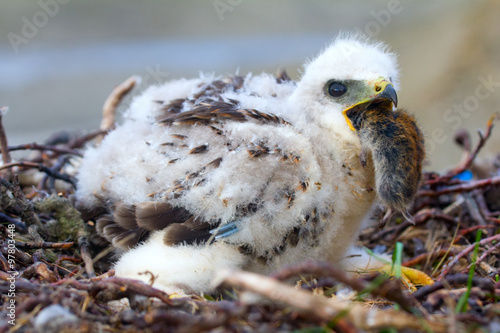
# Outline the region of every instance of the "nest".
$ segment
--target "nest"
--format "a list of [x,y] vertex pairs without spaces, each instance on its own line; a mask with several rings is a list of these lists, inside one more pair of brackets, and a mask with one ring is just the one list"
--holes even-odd
[[[445,175],[426,171],[418,197],[411,212],[414,224],[394,215],[385,226],[378,224],[363,230],[358,240],[359,245],[372,250],[395,253],[394,267],[413,267],[426,273],[436,280],[434,284],[415,288],[411,290],[397,278],[377,273],[353,278],[328,263],[308,262],[285,268],[269,276],[245,272],[230,272],[225,275],[217,294],[176,298],[141,282],[115,277],[112,269],[113,249],[95,243],[91,232],[93,221],[83,221],[71,198],[76,186],[74,164],[82,154],[82,147],[91,140],[100,140],[114,125],[115,110],[121,99],[136,83],[132,77],[116,88],[105,103],[103,121],[100,130],[81,136],[63,133],[54,136],[45,143],[8,146],[1,120],[5,110],[0,110],[0,140],[3,162],[0,168],[0,291],[0,331],[33,332],[138,332],[194,332],[205,331],[218,332],[283,331],[309,332],[450,331],[500,331],[499,275],[500,249],[500,164],[497,160],[477,161],[477,155],[491,134],[494,118],[488,122],[485,134],[479,133],[479,143],[473,148],[468,132],[457,132],[456,141],[463,149],[463,160]],[[20,162],[12,162],[8,153],[15,150],[31,150],[33,155]],[[375,212],[372,219],[381,221],[382,212]],[[119,305],[118,300],[128,300],[127,306]]]

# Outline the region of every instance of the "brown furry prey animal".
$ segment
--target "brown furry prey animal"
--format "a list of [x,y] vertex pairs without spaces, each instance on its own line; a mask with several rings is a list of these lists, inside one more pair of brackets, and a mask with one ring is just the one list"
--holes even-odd
[[407,213],[417,193],[421,178],[422,166],[425,154],[424,147],[424,138],[413,117],[402,109],[393,110],[393,104],[397,106],[397,96],[393,86],[390,82],[381,79],[374,85],[375,91],[372,97],[361,101],[348,109],[343,111],[352,127],[359,135],[362,147],[360,158],[362,165],[366,165],[368,154],[371,153],[375,169],[376,183],[377,192],[382,202],[390,208],[388,214],[392,211],[400,211],[408,221],[412,221],[412,217]]

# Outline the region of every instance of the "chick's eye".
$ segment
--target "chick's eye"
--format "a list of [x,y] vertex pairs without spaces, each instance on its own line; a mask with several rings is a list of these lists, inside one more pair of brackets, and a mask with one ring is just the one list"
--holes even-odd
[[343,95],[347,92],[347,88],[343,83],[337,82],[333,82],[329,85],[328,92],[332,97],[339,97]]

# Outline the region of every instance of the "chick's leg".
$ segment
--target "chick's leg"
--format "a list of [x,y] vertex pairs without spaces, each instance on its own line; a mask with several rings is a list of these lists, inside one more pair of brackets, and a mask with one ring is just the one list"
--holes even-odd
[[236,248],[221,242],[217,242],[208,246],[204,245],[195,246],[191,245],[168,246],[163,243],[163,231],[153,233],[149,240],[121,256],[115,267],[116,275],[121,277],[140,280],[170,294],[185,295],[191,293],[210,292],[214,291],[216,284],[214,277],[217,271],[223,268],[239,268],[244,264],[245,258]]

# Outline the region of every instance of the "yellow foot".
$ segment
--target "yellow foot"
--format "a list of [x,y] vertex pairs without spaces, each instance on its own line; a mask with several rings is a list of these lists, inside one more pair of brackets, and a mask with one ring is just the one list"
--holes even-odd
[[[434,280],[424,272],[412,268],[401,266],[400,278],[404,285],[412,292],[417,290],[416,285],[430,285],[434,283]],[[397,277],[395,266],[391,264],[387,263],[382,266],[374,270],[384,273],[388,275]]]

